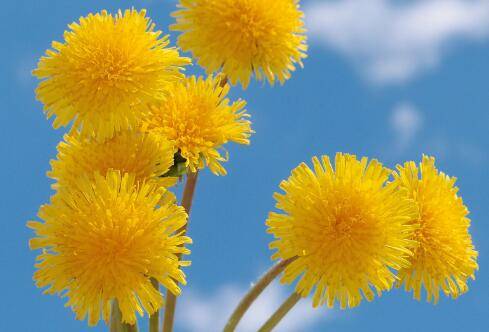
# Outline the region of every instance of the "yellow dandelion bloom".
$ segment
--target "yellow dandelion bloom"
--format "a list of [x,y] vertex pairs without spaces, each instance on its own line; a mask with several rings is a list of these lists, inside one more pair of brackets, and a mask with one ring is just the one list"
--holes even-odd
[[176,282],[185,284],[185,276],[180,267],[190,263],[178,260],[177,255],[190,253],[181,245],[192,242],[189,238],[174,233],[186,223],[186,214],[183,208],[176,205],[169,194],[166,200],[160,200],[164,190],[147,183],[136,183],[134,176],[126,174],[122,177],[119,172],[110,172],[105,178],[98,174],[93,181],[85,177],[79,178],[75,187],[63,187],[50,203],[41,207],[38,215],[43,222],[30,221],[27,225],[35,231],[36,237],[30,240],[30,249],[42,249],[42,253],[38,256],[34,278],[38,287],[45,288],[48,294],[60,294],[68,299],[67,305],[72,307],[78,319],[82,320],[88,317],[89,325],[96,325],[101,317],[107,321],[110,314],[110,302],[118,300],[124,322],[131,324],[136,323],[136,313],[153,313],[163,305],[163,295],[152,286],[150,278],[154,278],[176,295],[181,292]]
[[179,9],[173,15],[176,19],[176,23],[171,28],[182,33],[178,39],[179,46],[185,51],[190,51],[197,60],[200,65],[206,69],[208,74],[222,70],[234,85],[239,81],[246,89],[253,74],[259,80],[267,79],[272,85],[277,79],[282,83],[289,78],[297,63],[302,67],[302,59],[306,57],[307,46],[303,18],[303,13],[299,10],[299,0],[180,0]]
[[64,43],[52,42],[52,48],[40,59],[37,69],[32,73],[42,80],[36,91],[37,97],[44,105],[48,118],[55,116],[54,127],[66,126],[71,122],[82,131],[83,136],[95,136],[100,140],[112,137],[114,133],[122,129],[136,128],[139,120],[143,104],[162,99],[169,84],[182,78],[181,67],[189,63],[188,59],[180,57],[177,49],[167,47],[169,43],[168,36],[161,37],[162,31],[155,31],[155,26],[146,15],[144,10],[139,12],[134,9],[112,15],[105,11],[80,18],[79,23],[73,23],[69,25],[70,30],[64,33]]
[[271,212],[267,221],[268,231],[277,239],[270,244],[270,249],[277,249],[272,259],[283,259],[296,258],[285,270],[281,282],[290,283],[299,278],[295,291],[304,297],[313,292],[313,306],[325,305],[332,308],[337,301],[342,308],[358,306],[363,298],[372,301],[376,293],[380,296],[382,291],[390,289],[396,278],[392,271],[409,266],[408,258],[415,243],[411,238],[416,226],[409,222],[417,217],[416,205],[392,184],[386,184],[391,172],[374,159],[368,162],[367,158],[358,159],[353,155],[337,153],[334,168],[327,156],[313,158],[313,170],[303,163],[293,170],[288,180],[282,182],[280,186],[284,194],[275,193],[276,205],[283,213]]
[[208,77],[207,79],[191,77],[184,82],[174,84],[164,102],[151,106],[146,118],[143,122],[143,130],[158,134],[171,141],[186,161],[186,166],[193,172],[207,165],[213,173],[223,175],[227,173],[220,162],[227,161],[227,157],[221,154],[222,146],[228,142],[234,142],[240,144],[249,144],[249,138],[252,132],[249,116],[244,109],[247,102],[240,100],[231,103],[227,96],[229,89],[229,85],[222,86],[218,78]]
[[176,178],[161,177],[168,172],[174,161],[175,150],[171,142],[151,134],[147,134],[131,131],[123,131],[117,134],[112,138],[102,142],[80,136],[76,131],[71,134],[67,134],[57,148],[58,152],[57,159],[51,161],[51,170],[47,175],[57,181],[53,187],[72,186],[83,175],[93,180],[96,173],[104,175],[113,170],[121,171],[121,173],[132,173],[138,182],[145,181],[152,181],[167,187],[175,183]]
[[439,299],[440,290],[448,296],[455,298],[468,290],[467,282],[468,278],[474,278],[474,273],[477,268],[477,252],[474,247],[468,230],[470,225],[467,208],[464,204],[462,198],[458,196],[458,188],[454,186],[456,179],[438,171],[435,166],[435,158],[424,156],[419,167],[413,162],[407,162],[402,166],[398,165],[398,172],[395,176],[395,183],[405,190],[410,198],[414,199],[419,207],[420,217],[416,222],[421,226],[415,233],[413,238],[419,243],[419,247],[415,250],[415,254],[411,259],[412,265],[399,271],[400,281],[398,285],[404,284],[407,291],[413,291],[414,297],[420,301],[422,288],[426,290],[428,301],[436,303]]

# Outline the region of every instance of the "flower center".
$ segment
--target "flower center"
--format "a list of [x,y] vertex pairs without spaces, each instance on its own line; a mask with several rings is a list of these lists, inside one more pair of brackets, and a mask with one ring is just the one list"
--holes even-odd
[[180,110],[179,114],[168,115],[163,121],[164,123],[163,127],[166,131],[167,137],[171,140],[175,141],[177,146],[183,149],[190,150],[198,148],[202,148],[211,147],[215,144],[213,136],[216,129],[214,124],[212,123],[211,114],[208,114],[211,106],[207,105],[206,101],[197,98],[184,106],[186,110]]
[[128,80],[129,62],[126,55],[122,54],[120,50],[113,49],[110,47],[104,47],[97,52],[95,52],[90,60],[92,70],[89,74],[89,78],[95,85],[98,90],[110,87],[119,87],[118,83],[124,82]]
[[261,11],[244,1],[238,1],[233,9],[225,21],[226,26],[234,35],[239,36],[238,40],[240,44],[247,48],[251,47],[254,48],[258,47],[257,42],[259,40],[265,36],[267,32],[267,27],[264,22]]

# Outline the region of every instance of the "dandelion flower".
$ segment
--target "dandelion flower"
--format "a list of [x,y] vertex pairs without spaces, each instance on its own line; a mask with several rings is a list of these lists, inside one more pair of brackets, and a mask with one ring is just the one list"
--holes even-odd
[[353,155],[337,153],[334,168],[327,156],[313,158],[313,170],[303,163],[293,170],[288,180],[282,182],[280,186],[284,193],[275,195],[277,206],[283,213],[271,212],[267,221],[268,231],[277,239],[271,243],[270,248],[278,250],[271,258],[284,260],[297,257],[285,270],[281,282],[290,283],[299,278],[295,291],[304,297],[313,292],[313,306],[326,304],[332,308],[337,301],[342,308],[357,306],[362,300],[362,296],[370,302],[374,297],[374,291],[380,296],[382,291],[390,289],[396,278],[392,271],[410,265],[407,259],[412,253],[412,247],[416,244],[411,239],[415,226],[409,222],[417,217],[417,210],[415,204],[393,185],[385,184],[391,172],[374,159],[369,162],[366,157],[359,160]]
[[179,9],[173,15],[176,19],[176,23],[171,28],[182,33],[178,39],[179,46],[185,51],[190,51],[200,64],[210,74],[221,70],[230,80],[235,85],[239,81],[246,89],[253,74],[259,80],[267,79],[272,85],[277,79],[282,83],[289,78],[297,63],[302,67],[302,59],[306,57],[307,46],[302,13],[299,8],[299,0],[293,0],[180,0]]
[[477,268],[477,255],[468,230],[470,225],[467,208],[464,204],[462,198],[458,196],[458,188],[454,186],[456,179],[438,171],[435,165],[435,158],[424,156],[419,167],[413,162],[407,162],[402,166],[398,165],[398,172],[395,177],[395,183],[401,188],[406,190],[409,197],[415,200],[419,207],[420,215],[417,221],[421,227],[414,233],[414,238],[420,245],[415,251],[415,255],[410,259],[413,265],[399,270],[400,285],[404,284],[407,291],[412,291],[415,298],[420,300],[422,288],[426,289],[427,301],[436,303],[439,299],[440,289],[445,295],[456,298],[468,290],[467,282],[468,278],[474,278],[474,273]]
[[121,309],[123,321],[133,325],[136,321],[136,313],[143,314],[143,310],[151,315],[164,304],[162,294],[152,286],[150,278],[154,278],[174,294],[181,293],[177,283],[185,284],[185,276],[180,267],[190,263],[178,260],[178,255],[190,252],[181,245],[192,242],[189,238],[175,232],[186,223],[186,214],[183,208],[175,205],[170,194],[164,202],[160,200],[164,189],[145,183],[136,183],[135,177],[127,174],[121,176],[119,172],[109,172],[106,177],[97,175],[93,181],[85,177],[79,178],[75,187],[65,187],[52,199],[50,204],[41,207],[38,215],[43,222],[30,221],[27,225],[35,231],[36,237],[30,240],[30,249],[42,249],[42,253],[38,256],[34,278],[38,287],[45,288],[48,294],[59,294],[68,298],[67,305],[71,307],[80,321],[88,317],[89,325],[96,325],[101,317],[108,321],[111,301],[117,300]]
[[72,186],[82,175],[93,179],[96,173],[104,175],[113,170],[117,170],[123,173],[132,173],[137,181],[153,181],[167,187],[175,183],[175,178],[163,177],[173,164],[175,151],[171,142],[151,134],[145,134],[133,131],[123,131],[117,134],[112,138],[102,142],[80,136],[76,131],[71,134],[65,135],[64,142],[59,143],[57,159],[51,161],[51,170],[47,175],[58,182],[53,187]]
[[53,42],[52,47],[40,60],[37,69],[32,73],[41,80],[36,92],[37,97],[44,105],[48,118],[55,116],[54,127],[66,126],[71,122],[80,129],[84,136],[96,136],[100,141],[112,137],[114,133],[122,129],[136,128],[140,117],[140,113],[144,104],[162,99],[169,84],[182,78],[181,67],[188,64],[188,59],[180,57],[176,49],[167,47],[169,43],[168,36],[161,37],[161,31],[155,31],[155,26],[146,15],[144,10],[139,12],[134,9],[112,15],[104,11],[81,18],[79,23],[72,23],[64,35],[64,43]]
[[143,130],[158,134],[171,141],[186,161],[186,166],[193,172],[207,165],[213,173],[223,175],[227,173],[220,162],[227,161],[227,157],[222,155],[220,151],[225,143],[230,142],[249,145],[249,138],[252,132],[250,123],[247,119],[249,116],[244,109],[246,102],[241,100],[231,103],[227,96],[229,89],[229,85],[221,85],[219,79],[211,77],[206,79],[190,77],[186,81],[174,84],[170,90],[168,97],[164,102],[151,106],[146,118],[143,122]]

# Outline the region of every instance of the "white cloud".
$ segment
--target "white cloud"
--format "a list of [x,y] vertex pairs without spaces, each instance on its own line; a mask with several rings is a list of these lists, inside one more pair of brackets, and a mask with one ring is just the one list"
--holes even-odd
[[[424,114],[416,106],[409,102],[402,102],[394,106],[388,118],[389,127],[393,134],[393,139],[390,144],[382,146],[384,154],[397,160],[409,149],[432,155],[445,160],[463,161],[473,166],[479,167],[489,160],[489,154],[480,146],[480,142],[469,141],[462,138],[455,139],[444,131],[434,130],[434,124],[429,122],[425,124]],[[418,136],[425,126],[431,129],[423,134],[422,139]]]
[[353,61],[372,82],[385,84],[405,82],[426,70],[436,66],[440,61],[447,47],[458,40],[478,40],[489,36],[489,0],[426,0],[422,1],[366,0],[342,0],[340,1],[316,1],[306,6],[307,25],[313,41],[317,41],[332,49],[336,50]]
[[24,87],[31,86],[33,82],[36,82],[36,79],[33,77],[32,72],[36,67],[37,63],[36,64],[37,59],[33,56],[25,56],[21,57],[17,64],[14,74],[14,79],[15,78],[18,84]]
[[[247,290],[243,287],[239,287],[235,285],[224,285],[211,294],[204,294],[187,289],[179,299],[179,306],[181,314],[177,318],[176,324],[180,330],[190,332],[213,332],[222,330],[228,318]],[[266,320],[282,303],[289,294],[289,289],[274,282],[263,292],[244,317],[237,328],[237,332],[256,332]],[[314,309],[309,299],[303,299],[295,306],[274,331],[281,332],[306,332],[320,322],[324,322],[334,314],[331,310],[324,308]]]
[[425,149],[424,152],[435,156],[442,159],[466,163],[470,166],[479,168],[489,160],[489,155],[486,150],[481,147],[478,142],[473,142],[462,139],[453,140],[452,136],[444,134],[439,134],[428,139],[424,145]]
[[406,102],[403,102],[394,107],[390,119],[390,125],[396,137],[396,150],[404,150],[410,146],[421,129],[423,125],[423,116],[417,108],[411,104]]

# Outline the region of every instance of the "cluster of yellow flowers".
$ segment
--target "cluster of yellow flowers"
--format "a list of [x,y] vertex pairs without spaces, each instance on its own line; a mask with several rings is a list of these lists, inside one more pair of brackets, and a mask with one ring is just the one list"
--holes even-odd
[[43,222],[30,222],[29,226],[37,233],[30,243],[32,249],[41,249],[34,278],[39,287],[47,287],[47,292],[64,294],[79,319],[87,317],[91,326],[102,318],[109,319],[111,301],[116,300],[120,308],[123,321],[133,325],[136,321],[136,312],[153,314],[163,305],[163,297],[151,284],[152,277],[174,294],[181,293],[177,283],[185,284],[185,276],[179,268],[190,263],[179,259],[179,255],[190,253],[183,245],[192,242],[182,231],[187,219],[186,211],[175,203],[175,197],[168,190],[181,174],[173,169],[180,163],[191,173],[208,166],[216,175],[227,173],[221,164],[228,159],[219,152],[228,141],[247,145],[252,132],[244,100],[230,101],[227,97],[230,88],[224,76],[186,77],[182,72],[191,59],[181,57],[177,48],[169,47],[168,37],[157,31],[145,12],[132,9],[112,15],[105,11],[89,15],[70,25],[62,43],[54,42],[33,72],[41,81],[36,91],[48,117],[54,116],[54,127],[73,125],[58,147],[58,155],[47,175],[54,180],[55,193],[50,203],[40,208],[39,217]]
[[327,156],[313,159],[313,170],[303,163],[292,171],[291,176],[279,186],[285,193],[275,195],[277,206],[283,213],[271,212],[267,221],[268,231],[277,238],[269,247],[277,250],[273,259],[294,259],[285,269],[282,282],[289,283],[300,277],[295,291],[304,297],[313,292],[313,306],[325,304],[331,308],[337,301],[341,308],[357,306],[363,298],[371,301],[375,295],[391,288],[394,283],[413,291],[416,299],[420,299],[422,286],[426,289],[428,301],[438,301],[440,290],[454,298],[467,291],[467,279],[474,277],[477,256],[468,231],[471,222],[467,217],[468,212],[454,186],[456,180],[436,170],[434,158],[424,156],[418,168],[414,161],[397,166],[397,172],[388,169],[376,160],[358,159],[352,155],[337,153],[333,166]]
[[[38,215],[40,220],[27,223],[36,235],[30,242],[31,249],[41,249],[33,279],[48,293],[64,296],[78,319],[87,319],[92,326],[114,315],[114,307],[120,311],[120,321],[134,326],[138,314],[156,315],[165,302],[159,284],[169,291],[167,298],[181,293],[179,285],[187,281],[181,268],[191,264],[180,256],[191,253],[185,246],[192,241],[185,233],[191,198],[185,196],[180,207],[170,189],[185,174],[195,182],[198,171],[206,167],[217,176],[227,174],[222,164],[229,159],[224,145],[229,142],[248,145],[252,131],[245,101],[228,99],[230,84],[247,87],[252,78],[283,83],[306,56],[307,49],[303,17],[298,0],[180,0],[172,29],[181,32],[177,44],[185,51],[189,51],[207,72],[207,77],[185,76],[183,71],[192,60],[181,56],[178,48],[169,46],[169,40],[142,11],[133,9],[111,14],[105,11],[89,15],[70,25],[63,42],[54,42],[33,72],[41,81],[36,92],[55,128],[72,126],[59,145],[48,176],[54,180],[54,194],[48,204],[41,206]],[[232,331],[246,310],[272,278],[283,272],[282,283],[291,283],[298,279],[295,294],[300,298],[313,293],[313,305],[354,307],[364,299],[370,300],[396,285],[404,285],[419,300],[424,287],[429,301],[438,301],[440,291],[454,298],[468,290],[467,279],[475,277],[477,254],[470,238],[468,212],[454,185],[456,180],[436,170],[434,159],[425,156],[419,166],[411,161],[391,171],[377,161],[339,153],[332,164],[329,157],[313,158],[313,168],[301,163],[280,186],[284,193],[275,194],[278,212],[271,212],[267,221],[268,230],[275,238],[270,247],[276,251],[272,257],[281,261],[250,292],[231,317],[224,331]],[[277,322],[270,321],[262,331],[269,331]],[[163,331],[171,331],[171,317],[170,321]],[[158,330],[158,320],[150,329]]]

